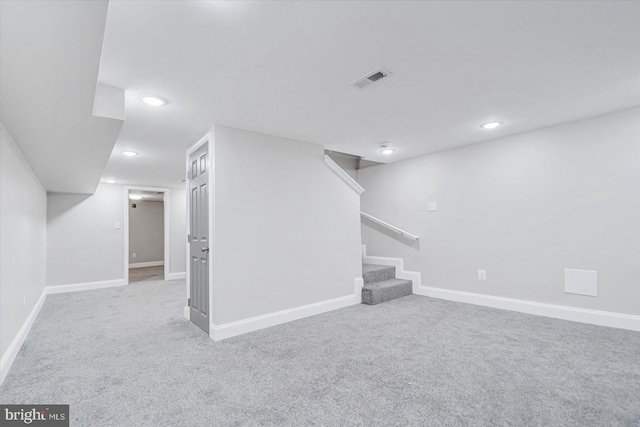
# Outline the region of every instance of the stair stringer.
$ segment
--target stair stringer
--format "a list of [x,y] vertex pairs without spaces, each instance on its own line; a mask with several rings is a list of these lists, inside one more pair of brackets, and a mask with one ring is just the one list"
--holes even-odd
[[412,280],[412,293],[418,295],[425,295],[424,290],[421,285],[421,273],[419,272],[405,270],[403,265],[404,261],[402,258],[381,257],[375,256],[370,256],[366,255],[366,245],[362,245],[362,259],[364,264],[386,265],[395,267],[397,279]]

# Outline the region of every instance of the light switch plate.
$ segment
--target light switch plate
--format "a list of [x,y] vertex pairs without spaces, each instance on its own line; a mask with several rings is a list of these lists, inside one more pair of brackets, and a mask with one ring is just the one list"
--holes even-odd
[[121,227],[121,226],[120,222],[115,222],[115,229],[120,229]]
[[428,211],[437,211],[437,202],[429,202],[428,205]]

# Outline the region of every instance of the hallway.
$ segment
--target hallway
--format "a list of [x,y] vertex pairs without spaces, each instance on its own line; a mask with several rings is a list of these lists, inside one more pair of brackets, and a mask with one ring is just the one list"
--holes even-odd
[[129,270],[129,284],[143,281],[156,280],[163,280],[164,276],[164,266],[152,266],[154,267],[131,268]]

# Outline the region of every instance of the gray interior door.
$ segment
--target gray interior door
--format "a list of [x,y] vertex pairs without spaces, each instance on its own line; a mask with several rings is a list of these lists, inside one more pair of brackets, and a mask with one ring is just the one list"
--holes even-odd
[[191,238],[190,245],[190,318],[192,322],[208,333],[209,329],[209,243],[208,176],[208,144],[206,143],[190,156],[190,234]]

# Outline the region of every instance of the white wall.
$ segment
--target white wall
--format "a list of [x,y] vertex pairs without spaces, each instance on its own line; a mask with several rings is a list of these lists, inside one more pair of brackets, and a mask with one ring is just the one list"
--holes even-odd
[[[48,193],[48,249],[47,253],[48,285],[52,286],[124,279],[124,190],[122,186],[101,183],[93,195],[88,195],[61,193]],[[115,228],[115,222],[120,223],[120,229]]]
[[[48,277],[47,284],[51,286],[117,280],[124,280],[124,187],[120,185],[101,183],[93,195],[84,195],[61,193],[48,193],[48,224],[47,259]],[[171,239],[170,253],[185,254],[185,239]],[[185,228],[184,215],[169,219],[171,229]],[[173,197],[174,189],[170,189],[170,204],[176,203],[172,211],[186,205],[181,196]],[[184,256],[181,264],[171,261],[170,273],[184,273]],[[121,229],[114,228],[116,221],[120,223]],[[172,270],[177,267],[182,267],[181,271]]]
[[170,193],[170,273],[182,273],[186,272],[186,247],[187,243],[186,239],[187,233],[186,223],[187,201],[186,187],[179,188],[171,188]]
[[46,192],[4,127],[0,125],[0,304],[0,352],[3,356],[43,292],[46,278],[46,216],[47,206]]
[[328,154],[331,159],[342,169],[351,177],[355,180],[357,180],[357,169],[359,161],[356,157],[349,155],[345,155],[341,153],[335,152],[329,152]]
[[215,127],[215,213],[212,323],[217,325],[354,294],[354,278],[361,276],[359,209],[359,196],[323,162],[323,146],[222,127]]
[[129,212],[129,260],[130,264],[136,263],[157,262],[164,261],[164,202],[158,201],[130,200],[128,204]]
[[[404,258],[406,269],[421,271],[423,285],[454,290],[590,309],[640,315],[640,107],[619,112],[556,126],[399,162],[358,170],[358,181],[366,190],[362,197],[362,210],[422,236],[418,243],[411,244],[387,234],[371,223],[363,222],[362,233],[369,254]],[[598,297],[593,297],[564,293],[564,268],[598,270]],[[487,270],[487,281],[477,280],[477,269]],[[432,201],[439,203],[437,212],[427,212],[427,204]]]

